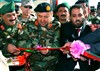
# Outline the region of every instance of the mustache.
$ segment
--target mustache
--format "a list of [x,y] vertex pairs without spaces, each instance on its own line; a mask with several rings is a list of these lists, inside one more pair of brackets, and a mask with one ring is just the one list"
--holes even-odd
[[62,16],[67,16],[65,14],[61,14],[63,15],[59,15]]
[[11,22],[16,20],[16,18],[14,19],[8,20]]
[[82,21],[81,20],[77,20],[74,22],[83,22],[86,20],[83,18],[82,17]]
[[80,20],[76,20],[75,22],[82,22]]

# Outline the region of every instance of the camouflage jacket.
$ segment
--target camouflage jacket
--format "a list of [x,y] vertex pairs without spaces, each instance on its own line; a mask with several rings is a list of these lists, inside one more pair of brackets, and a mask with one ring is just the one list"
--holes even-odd
[[[1,41],[0,44],[3,44],[1,45],[0,46],[1,49],[3,47],[5,49],[2,49],[6,52],[7,51],[5,51],[8,43],[11,43],[17,46],[18,47],[30,48],[34,47],[33,48],[37,46],[37,45],[41,45],[43,47],[52,47],[56,48],[59,47],[59,35],[60,27],[60,23],[56,21],[52,21],[54,22],[48,24],[48,25],[45,26],[47,27],[41,27],[38,23],[37,21],[30,21],[27,23],[21,22],[17,22],[16,25],[15,25],[11,27],[7,26],[2,22],[0,24],[2,26],[6,29],[2,30],[4,29],[0,28],[0,40]],[[56,63],[58,59],[57,60],[58,55],[58,51],[48,51],[50,52],[46,55],[44,55],[39,52],[32,54],[32,56],[30,56],[31,65],[33,65],[33,69],[35,65],[37,70],[38,69],[40,68],[41,71],[45,68],[45,69],[47,68],[48,70],[50,66],[51,68],[49,69],[53,69],[52,66]]]
[[43,47],[47,46],[54,47],[58,47],[59,43],[58,45],[59,35],[60,26],[59,22],[55,21],[57,22],[54,22],[50,23],[44,27],[41,27],[37,22],[37,21],[34,22],[34,26],[32,29],[30,25],[30,27],[32,30],[34,35],[32,37],[34,45],[34,46],[39,45],[43,46]]
[[[30,35],[32,38],[32,42],[34,45],[35,48],[37,45],[41,45],[43,47],[48,47],[48,46],[52,48],[55,47],[53,48],[58,48],[59,46],[59,41],[60,37],[59,39],[60,24],[58,21],[54,21],[51,23],[50,23],[44,27],[41,27],[37,21],[37,20],[33,23],[35,24],[29,25],[30,29],[30,31],[31,29],[33,33]],[[49,70],[53,69],[52,65],[53,67],[57,61],[58,53],[57,51],[48,51],[50,52],[46,55],[41,54],[40,52],[32,54],[31,58],[30,56],[31,61],[30,59],[32,65],[34,66],[32,67],[36,69],[34,70],[38,70],[39,69],[40,71],[44,71],[44,69]],[[35,25],[34,26],[34,27],[31,26]]]
[[89,20],[94,24],[100,24],[100,17],[98,16],[94,17]]
[[22,16],[22,15],[21,13],[18,17],[18,20],[23,23],[30,23],[34,21],[35,21],[36,18],[34,16],[30,15],[31,16],[27,19],[23,19]]
[[6,48],[8,44],[8,43],[12,43],[12,44],[16,45],[17,43],[18,38],[17,37],[22,33],[20,31],[21,29],[19,25],[21,24],[16,21],[16,24],[13,26],[8,26],[2,21],[0,21],[0,49],[5,52],[7,52],[6,49],[8,48]]
[[[5,51],[3,52],[7,52],[6,49],[6,48],[9,43],[13,44],[17,47],[23,47],[27,48],[33,46],[32,42],[31,41],[31,37],[29,35],[32,33],[29,31],[33,31],[28,29],[30,28],[27,27],[28,25],[24,23],[22,23],[17,20],[15,25],[13,26],[9,26],[5,25],[3,21],[1,21],[0,26],[0,34],[1,32],[0,37],[0,42],[1,40],[0,45],[1,43],[0,48],[1,49]],[[33,25],[33,22],[32,23]]]
[[[41,45],[43,47],[49,47],[54,48],[52,47],[57,48],[59,47],[59,38],[60,40],[59,36],[60,37],[59,33],[60,29],[60,23],[58,21],[54,21],[51,23],[50,23],[44,27],[41,27],[37,21],[38,20],[34,21],[33,23],[27,23],[29,24],[22,23],[23,27],[24,26],[23,29],[24,30],[22,30],[24,34],[19,37],[23,38],[19,41],[18,42],[17,44],[19,44],[16,46],[21,47],[30,48],[34,48],[38,46],[36,45]],[[54,71],[55,66],[54,66],[56,63],[58,59],[59,52],[57,51],[48,51],[50,52],[46,55],[44,55],[37,51],[38,52],[34,53],[29,57],[30,61],[31,64],[33,68],[32,68],[33,70],[31,71],[37,71],[39,69],[41,71],[51,70],[53,69]],[[24,29],[26,27],[28,28]],[[27,36],[24,35],[28,34],[27,35]]]

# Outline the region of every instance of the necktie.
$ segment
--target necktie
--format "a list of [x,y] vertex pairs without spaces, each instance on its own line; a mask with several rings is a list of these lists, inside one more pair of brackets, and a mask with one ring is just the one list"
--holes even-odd
[[78,36],[80,36],[81,29],[79,28],[76,29]]
[[78,34],[81,30],[79,27],[77,30],[77,32]]

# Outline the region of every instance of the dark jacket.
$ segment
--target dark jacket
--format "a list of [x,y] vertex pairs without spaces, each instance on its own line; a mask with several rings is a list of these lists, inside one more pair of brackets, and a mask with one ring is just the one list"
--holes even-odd
[[85,24],[82,26],[82,30],[80,34],[80,36],[78,36],[78,34],[75,28],[71,23],[70,21],[69,23],[62,25],[60,31],[60,45],[62,46],[67,42],[71,42],[75,40],[77,40],[82,37],[86,35],[91,32],[92,32],[89,26]]
[[90,44],[91,48],[90,51],[92,52],[100,55],[100,28],[91,33],[79,39],[81,40],[81,41],[87,44]]
[[[73,25],[70,21],[69,23],[67,23],[63,25],[61,25],[60,34],[60,46],[62,46],[67,42],[74,42],[72,41],[77,40],[82,37],[86,35],[91,32],[92,32],[89,26],[84,23],[83,27],[82,25],[82,29],[79,37],[76,29],[74,25],[73,27]],[[64,54],[61,52],[59,56],[59,62],[58,60],[57,70],[55,71],[73,71],[75,66],[77,62],[77,61],[74,61],[73,58],[68,58],[68,55]],[[82,62],[81,60],[78,60],[79,63],[81,67],[80,68],[81,70],[79,71],[94,71],[92,70],[91,69],[91,67],[90,69],[87,61]]]

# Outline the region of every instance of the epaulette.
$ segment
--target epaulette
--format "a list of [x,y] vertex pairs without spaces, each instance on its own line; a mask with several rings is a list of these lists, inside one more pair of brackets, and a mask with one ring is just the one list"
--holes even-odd
[[0,30],[3,30],[1,31],[5,30],[5,28],[1,23],[0,26]]

